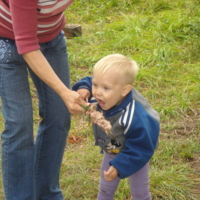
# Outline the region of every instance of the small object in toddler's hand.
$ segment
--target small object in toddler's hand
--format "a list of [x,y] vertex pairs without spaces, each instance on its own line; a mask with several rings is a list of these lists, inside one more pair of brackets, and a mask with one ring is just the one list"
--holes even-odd
[[90,110],[90,106],[79,105],[81,106],[81,107],[87,110]]
[[90,109],[91,111],[90,116],[91,116],[93,123],[97,124],[106,134],[110,134],[112,137],[117,143],[118,145],[118,142],[113,133],[111,132],[112,128],[111,123],[107,120],[104,118],[103,113],[102,113],[98,111],[96,111],[97,107],[96,104],[91,104],[90,107],[89,111]]
[[117,143],[118,145],[118,142],[113,133],[111,132],[112,128],[112,127],[109,121],[104,118],[103,113],[102,113],[98,111],[96,111],[97,106],[95,105],[97,104],[90,104],[90,106],[86,106],[80,105],[82,107],[87,110],[90,110],[91,111],[90,115],[92,118],[93,123],[97,124],[106,134],[110,134]]

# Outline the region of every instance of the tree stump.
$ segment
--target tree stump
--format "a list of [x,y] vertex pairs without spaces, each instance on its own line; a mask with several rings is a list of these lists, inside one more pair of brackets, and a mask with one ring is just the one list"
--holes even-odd
[[65,33],[65,36],[70,39],[71,38],[76,37],[80,37],[82,34],[82,29],[80,25],[74,24],[67,24],[63,29]]

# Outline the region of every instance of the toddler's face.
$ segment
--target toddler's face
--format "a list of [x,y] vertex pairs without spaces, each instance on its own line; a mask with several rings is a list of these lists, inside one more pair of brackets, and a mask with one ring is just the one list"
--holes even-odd
[[114,71],[115,70],[109,70],[104,74],[93,73],[92,86],[92,93],[95,98],[100,106],[103,110],[107,110],[113,107],[114,106],[118,105],[123,101],[124,97],[122,94],[124,86],[122,79],[121,81],[122,77],[119,73]]

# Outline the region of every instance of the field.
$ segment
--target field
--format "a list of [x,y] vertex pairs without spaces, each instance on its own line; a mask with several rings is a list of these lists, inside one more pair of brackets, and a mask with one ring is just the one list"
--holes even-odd
[[[200,0],[194,0],[116,0],[87,1],[76,0],[65,12],[68,24],[79,24],[82,28],[82,36],[67,40],[71,72],[71,85],[83,77],[91,75],[92,68],[97,61],[108,54],[121,53],[135,60],[140,68],[139,73],[133,86],[142,94],[159,113],[161,118],[160,144],[151,160],[150,185],[153,200],[200,200],[200,194],[200,78]],[[68,142],[63,160],[60,178],[60,184],[66,200],[95,200],[98,191],[99,173],[102,156],[99,152],[99,148],[93,145],[92,127],[87,125],[89,121],[83,116],[77,116],[73,115],[69,138],[73,134],[82,140],[73,144]],[[121,181],[115,197],[116,200],[131,200],[128,182],[125,178]],[[37,107],[37,100],[34,87],[30,79],[31,89],[31,94],[33,98],[35,135],[37,131],[37,125],[40,120]],[[3,129],[3,119],[0,115],[0,133]],[[0,200],[3,200],[3,190],[0,186]],[[0,177],[0,185],[3,183]]]

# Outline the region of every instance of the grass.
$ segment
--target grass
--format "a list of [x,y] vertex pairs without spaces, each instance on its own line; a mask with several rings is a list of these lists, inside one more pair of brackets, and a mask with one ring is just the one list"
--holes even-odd
[[[200,0],[162,0],[158,1],[154,0],[124,0],[120,1],[114,0],[89,1],[77,0],[65,12],[68,23],[77,24],[81,24],[83,33],[82,36],[68,40],[68,50],[71,69],[71,84],[73,84],[82,77],[91,75],[93,65],[104,56],[113,53],[121,53],[136,60],[139,65],[140,69],[137,79],[134,86],[142,95],[146,97],[155,109],[159,112],[161,119],[161,129],[160,144],[151,161],[150,182],[151,192],[154,200],[196,200],[200,199],[200,195],[198,190],[200,179],[200,159],[199,136],[200,128],[199,124],[200,114],[200,77],[199,73],[200,63],[199,57],[200,47]],[[72,126],[70,134],[73,132],[83,140],[80,143],[67,145],[62,165],[60,183],[66,200],[95,200],[98,189],[99,175],[99,169],[101,162],[102,154],[99,154],[99,148],[93,146],[92,126],[79,130],[83,125],[81,121],[81,116],[73,116],[72,121]],[[127,200],[131,199],[128,182],[126,179],[121,181],[115,197],[116,200]],[[31,90],[33,98],[34,106],[35,132],[39,121],[34,86]],[[0,199],[3,199],[3,192],[0,186]],[[3,130],[3,123],[0,123],[0,130]]]

